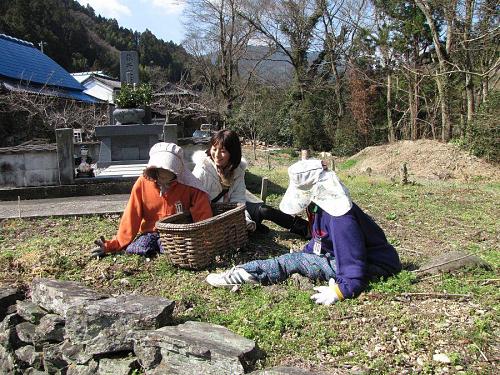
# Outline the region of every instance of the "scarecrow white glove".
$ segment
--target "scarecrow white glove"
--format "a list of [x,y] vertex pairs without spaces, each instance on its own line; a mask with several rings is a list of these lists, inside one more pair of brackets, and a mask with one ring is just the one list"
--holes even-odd
[[338,287],[334,279],[330,278],[328,286],[324,286],[314,287],[314,290],[318,292],[318,293],[311,295],[311,299],[315,301],[316,304],[330,305],[340,300],[339,296],[337,294],[336,290]]

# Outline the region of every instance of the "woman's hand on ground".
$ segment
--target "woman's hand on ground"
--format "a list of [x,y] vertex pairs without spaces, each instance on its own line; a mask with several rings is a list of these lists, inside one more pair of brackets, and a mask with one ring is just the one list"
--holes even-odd
[[103,257],[106,255],[105,248],[105,240],[104,236],[100,236],[100,238],[93,242],[98,246],[91,250],[91,258],[95,258],[98,259]]
[[335,291],[336,283],[334,279],[330,279],[328,286],[324,286],[314,287],[313,289],[319,293],[317,293],[312,295],[311,298],[316,304],[330,305],[338,301],[339,301],[339,297]]

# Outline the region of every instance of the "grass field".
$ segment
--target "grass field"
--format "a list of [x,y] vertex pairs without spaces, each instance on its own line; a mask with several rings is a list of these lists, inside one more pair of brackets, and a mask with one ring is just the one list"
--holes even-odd
[[[499,338],[499,217],[500,185],[488,183],[428,183],[402,186],[383,179],[349,175],[349,165],[340,165],[338,169],[354,200],[380,224],[400,254],[406,270],[392,279],[372,283],[369,289],[358,298],[327,307],[317,306],[310,300],[313,284],[301,278],[293,278],[282,284],[268,287],[244,286],[236,293],[211,287],[203,281],[208,272],[225,269],[241,262],[278,255],[303,245],[303,241],[270,223],[271,233],[264,235],[252,235],[247,246],[220,259],[211,269],[197,272],[177,269],[163,256],[150,260],[134,256],[107,257],[99,261],[88,258],[93,241],[102,234],[110,238],[118,228],[119,216],[108,216],[5,220],[0,223],[0,283],[28,283],[36,276],[80,281],[97,289],[112,293],[137,293],[162,296],[177,301],[175,321],[198,320],[221,324],[246,337],[255,340],[267,356],[257,364],[257,369],[284,364],[332,374],[340,373],[407,374],[414,373],[434,374],[442,373],[487,374],[497,373],[500,356]],[[252,192],[259,193],[261,176],[270,178],[268,203],[276,207],[287,185],[287,168],[294,160],[288,153],[275,153],[268,157],[261,154],[258,162],[250,159],[247,185]],[[412,271],[432,256],[460,249],[475,254],[492,265],[491,269],[466,269],[455,273],[419,278]],[[442,362],[432,359],[437,354],[444,354]]]

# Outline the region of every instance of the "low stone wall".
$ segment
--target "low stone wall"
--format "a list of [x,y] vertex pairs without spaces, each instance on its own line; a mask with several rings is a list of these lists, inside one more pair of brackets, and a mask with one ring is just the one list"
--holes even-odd
[[23,146],[0,149],[0,187],[19,187],[49,185],[59,184],[59,174],[57,153],[55,144],[47,144],[49,145]]
[[[200,322],[190,321],[177,325],[172,325],[172,314],[175,302],[164,298],[132,295],[107,296],[96,292],[76,282],[40,279],[34,279],[29,293],[32,297],[25,300],[23,292],[10,287],[0,287],[0,374],[68,374],[72,375],[101,374],[117,375],[122,374],[198,374],[243,374],[251,370],[262,354],[253,341],[235,334],[222,326]],[[312,374],[300,369],[280,367],[253,372],[260,375]]]
[[133,185],[138,177],[122,177],[118,178],[101,179],[97,178],[82,178],[76,179],[74,184],[68,185],[41,186],[37,187],[12,188],[0,189],[0,201],[8,201],[17,200],[18,196],[22,200],[71,197],[78,196],[110,195],[115,194],[129,194]]
[[0,148],[0,188],[25,187],[55,185],[65,185],[72,184],[74,180],[74,161],[73,130],[69,128],[56,129],[56,144],[29,144],[16,146],[12,147]]

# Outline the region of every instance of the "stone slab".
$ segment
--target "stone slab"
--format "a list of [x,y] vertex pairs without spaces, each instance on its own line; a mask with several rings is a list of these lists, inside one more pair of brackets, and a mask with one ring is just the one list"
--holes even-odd
[[5,317],[7,315],[8,309],[11,305],[15,305],[17,300],[24,300],[24,293],[20,289],[7,286],[0,286],[0,321],[2,321]]
[[134,336],[134,352],[148,373],[157,374],[165,373],[186,374],[200,373],[217,375],[223,373],[244,374],[247,368],[254,364],[260,354],[254,342],[236,334],[222,326],[201,322],[187,322],[181,325],[164,327],[154,331],[147,331],[137,332]]
[[36,304],[28,300],[25,301],[17,301],[16,306],[17,314],[27,321],[34,324],[38,324],[41,318],[48,313],[42,309]]
[[115,297],[88,302],[68,311],[66,317],[66,334],[73,344],[85,344],[87,353],[96,354],[111,353],[123,351],[133,351],[133,341],[131,335],[131,330],[148,330],[158,328],[170,323],[173,310],[176,302],[159,297],[153,297],[137,295],[122,295]]
[[447,253],[438,255],[432,258],[425,264],[415,271],[419,276],[431,274],[436,274],[442,272],[450,272],[461,269],[481,267],[487,269],[491,269],[491,265],[486,262],[474,254],[469,254],[462,251],[453,251]]
[[35,278],[31,285],[31,293],[32,301],[47,310],[65,317],[68,310],[84,303],[98,300],[106,298],[108,296],[96,292],[80,283],[71,281],[64,281],[39,278]]

